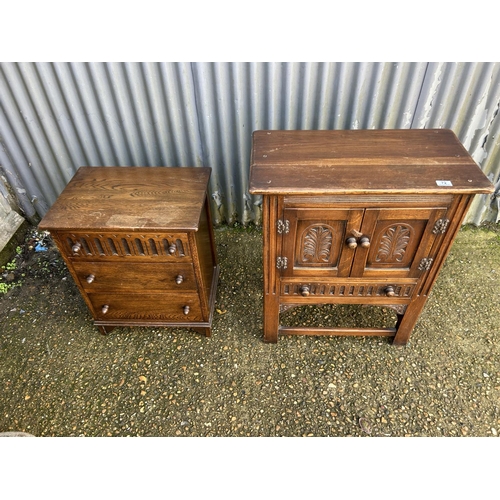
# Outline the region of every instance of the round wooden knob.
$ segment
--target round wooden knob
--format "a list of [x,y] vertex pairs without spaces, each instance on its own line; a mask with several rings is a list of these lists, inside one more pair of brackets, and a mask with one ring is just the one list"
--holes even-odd
[[370,247],[370,241],[368,237],[366,236],[362,236],[359,240],[360,246],[364,248],[366,248]]
[[86,279],[87,283],[91,283],[95,280],[95,276],[93,274],[89,274],[91,275],[88,275]]
[[175,248],[177,247],[173,244],[169,246],[168,250],[171,255],[175,254],[177,248]]
[[304,285],[300,287],[300,291],[301,295],[306,297],[310,295],[310,287],[308,285]]
[[349,248],[354,249],[357,247],[357,242],[356,238],[352,237],[348,237],[350,238],[347,238],[346,243]]
[[182,275],[178,275],[175,280],[176,284],[180,285],[184,280],[183,276]]
[[82,247],[81,243],[80,242],[76,242],[72,247],[72,251],[75,253],[78,253]]
[[391,297],[395,296],[395,292],[394,287],[390,286],[386,287],[384,291],[385,291],[386,296]]
[[190,308],[187,304],[185,307],[184,305],[183,311],[185,315],[188,315],[190,311]]
[[102,313],[105,314],[107,313],[109,309],[109,305],[103,305],[101,311],[102,309]]

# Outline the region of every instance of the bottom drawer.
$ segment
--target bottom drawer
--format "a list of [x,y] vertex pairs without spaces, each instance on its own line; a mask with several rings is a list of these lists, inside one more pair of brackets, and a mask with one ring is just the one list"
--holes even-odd
[[416,282],[401,283],[395,282],[372,283],[348,282],[322,283],[324,282],[295,282],[283,281],[281,284],[281,296],[286,297],[314,297],[312,298],[325,297],[336,298],[341,297],[345,298],[364,297],[385,297],[410,298],[415,290]]
[[104,321],[113,320],[154,321],[171,322],[191,322],[203,321],[200,303],[198,295],[194,293],[190,294],[118,294],[92,293],[88,295],[95,313],[95,319]]

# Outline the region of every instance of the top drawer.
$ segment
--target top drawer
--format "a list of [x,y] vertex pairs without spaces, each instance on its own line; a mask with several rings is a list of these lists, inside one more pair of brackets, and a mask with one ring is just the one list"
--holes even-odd
[[60,249],[67,256],[73,259],[95,260],[99,258],[113,258],[117,257],[138,260],[155,258],[164,261],[191,261],[187,233],[166,233],[162,234],[140,233],[80,233],[66,232],[55,235],[60,245]]

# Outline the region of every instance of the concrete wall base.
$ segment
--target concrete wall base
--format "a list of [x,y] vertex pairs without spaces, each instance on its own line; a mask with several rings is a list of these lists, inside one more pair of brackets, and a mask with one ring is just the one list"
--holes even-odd
[[23,242],[29,225],[25,219],[5,205],[4,203],[0,203],[0,266],[3,266],[13,258],[16,252],[16,247]]

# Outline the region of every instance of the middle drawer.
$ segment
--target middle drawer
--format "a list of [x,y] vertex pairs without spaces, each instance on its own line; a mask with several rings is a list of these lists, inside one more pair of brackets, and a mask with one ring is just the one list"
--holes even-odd
[[110,290],[135,291],[140,290],[144,292],[153,291],[197,291],[193,265],[189,263],[155,263],[125,262],[115,263],[109,262],[91,262],[73,261],[72,265],[79,281],[84,290],[88,292],[106,291]]

